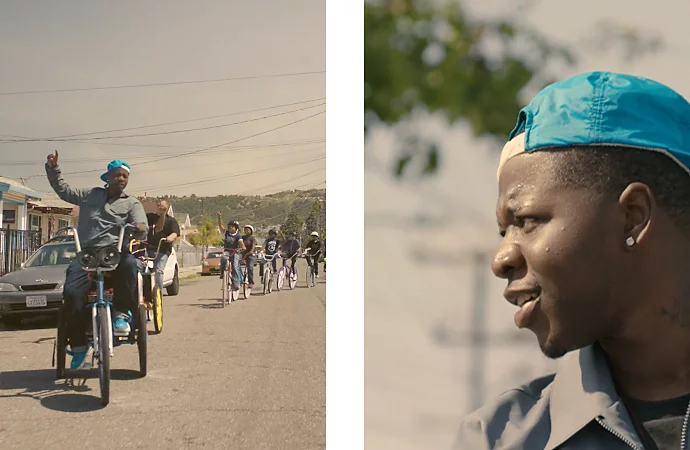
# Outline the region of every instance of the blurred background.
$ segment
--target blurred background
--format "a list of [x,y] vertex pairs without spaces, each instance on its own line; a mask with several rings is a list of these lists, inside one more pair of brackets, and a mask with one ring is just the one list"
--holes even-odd
[[365,3],[365,448],[402,450],[451,448],[461,419],[470,411],[504,391],[557,368],[558,362],[543,358],[531,333],[518,332],[513,323],[514,308],[502,299],[505,283],[493,277],[488,263],[499,239],[494,215],[498,154],[515,122],[518,110],[543,86],[555,80],[586,71],[607,69],[656,79],[690,98],[689,62],[690,36],[686,31],[690,3],[680,0],[645,2],[584,0],[579,2],[500,0],[434,1],[390,0]]

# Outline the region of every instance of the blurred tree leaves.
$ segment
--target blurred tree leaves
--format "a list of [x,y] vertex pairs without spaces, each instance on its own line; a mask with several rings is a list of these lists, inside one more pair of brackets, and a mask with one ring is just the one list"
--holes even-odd
[[[365,70],[364,85],[365,137],[373,126],[404,124],[412,121],[417,112],[442,113],[450,123],[460,120],[466,121],[476,136],[491,136],[503,139],[514,125],[521,103],[519,93],[528,86],[540,88],[554,81],[548,72],[547,65],[555,62],[571,66],[577,61],[573,50],[564,45],[551,42],[536,31],[507,20],[481,20],[469,17],[458,2],[451,1],[440,6],[437,0],[387,0],[377,2],[365,2],[364,14],[365,38],[364,56]],[[629,59],[659,48],[661,41],[647,39],[632,29],[601,22],[587,38],[586,47],[599,47],[600,52],[615,49]],[[439,169],[442,154],[436,143],[425,141],[414,132],[403,139],[400,156],[394,168],[394,174],[399,177],[406,173],[416,160],[419,164],[421,176],[433,174]]]

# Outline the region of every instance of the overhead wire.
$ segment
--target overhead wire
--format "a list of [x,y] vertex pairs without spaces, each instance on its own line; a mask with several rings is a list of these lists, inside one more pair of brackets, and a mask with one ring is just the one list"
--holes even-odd
[[319,74],[325,73],[325,69],[321,71],[311,71],[273,74],[269,75],[261,75],[237,77],[232,77],[212,79],[187,80],[183,81],[137,84],[108,86],[79,88],[54,89],[44,90],[30,90],[20,91],[0,92],[0,96],[39,94],[88,91],[125,89],[151,87],[191,84],[213,83],[222,82],[244,80],[270,78],[290,77],[297,76]]
[[[279,142],[264,144],[258,144],[228,147],[223,147],[204,153],[207,154],[213,154],[223,152],[226,150],[235,150],[231,153],[241,153],[245,151],[268,149],[279,147],[287,147],[297,145],[323,143],[326,141],[325,137]],[[86,163],[111,161],[113,157],[80,158],[76,159],[64,158],[60,157],[60,162],[65,163]],[[1,165],[6,166],[40,165],[44,164],[45,160],[19,160],[17,161],[4,161]],[[141,153],[123,156],[130,160],[162,156],[160,151],[155,153]],[[200,146],[195,146],[190,148],[197,148]],[[167,154],[174,154],[174,152],[170,152]]]
[[[81,141],[94,141],[99,140],[120,138],[145,137],[186,133],[221,128],[268,119],[285,115],[318,107],[325,105],[325,102],[319,104],[270,115],[234,122],[218,125],[185,129],[179,130],[164,131],[152,133],[146,133],[126,135],[89,137],[78,139]],[[1,144],[24,142],[61,142],[68,141],[71,139],[32,139],[28,140],[16,140],[12,141],[8,140],[0,141]]]
[[234,174],[227,174],[217,177],[194,181],[190,182],[169,184],[165,185],[151,186],[137,189],[135,192],[143,192],[154,191],[160,189],[165,189],[199,185],[213,183],[227,180],[271,170],[282,170],[287,168],[318,161],[327,159],[325,155],[320,157],[304,160],[298,163],[288,164],[290,165],[282,164],[274,167],[258,169]]
[[175,121],[141,126],[123,128],[82,133],[38,138],[13,135],[0,134],[3,137],[7,137],[18,138],[15,140],[0,139],[0,143],[32,142],[48,140],[61,139],[89,136],[97,134],[103,134],[159,127],[199,121],[207,120],[238,115],[274,109],[325,100],[325,98],[312,99],[298,102],[289,103],[267,107],[229,113],[198,118]]
[[[141,162],[134,165],[138,167],[146,164],[150,164],[155,162],[159,162],[175,158],[189,156],[212,150],[246,140],[263,135],[300,123],[325,113],[325,110],[314,114],[295,120],[283,125],[275,127],[256,133],[251,134],[237,139],[220,144],[174,155],[157,158]],[[85,173],[95,173],[102,172],[102,169],[93,169],[91,170],[86,170],[62,173],[65,175],[71,175]]]

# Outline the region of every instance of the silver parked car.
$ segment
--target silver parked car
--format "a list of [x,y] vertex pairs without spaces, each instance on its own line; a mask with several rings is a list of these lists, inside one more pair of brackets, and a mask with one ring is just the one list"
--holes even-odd
[[24,263],[20,269],[0,277],[0,320],[7,325],[16,325],[25,317],[57,312],[62,300],[62,292],[67,268],[72,259],[76,258],[76,247],[73,239],[57,239],[50,241],[41,247]]

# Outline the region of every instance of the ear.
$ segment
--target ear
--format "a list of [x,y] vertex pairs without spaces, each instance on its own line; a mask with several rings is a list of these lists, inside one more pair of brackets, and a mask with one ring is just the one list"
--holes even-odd
[[633,237],[637,243],[641,243],[652,228],[657,207],[654,195],[647,185],[638,182],[634,182],[627,186],[619,198],[619,203],[625,215],[625,234],[622,240],[622,244],[627,237]]

